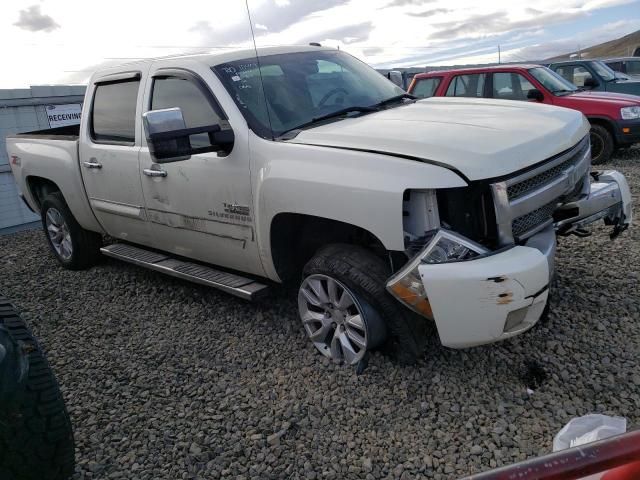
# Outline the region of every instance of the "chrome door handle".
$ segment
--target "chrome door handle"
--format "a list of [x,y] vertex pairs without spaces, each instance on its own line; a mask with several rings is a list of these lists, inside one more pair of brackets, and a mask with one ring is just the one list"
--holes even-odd
[[102,164],[96,161],[94,160],[96,159],[91,159],[91,161],[84,161],[83,163],[84,167],[91,169],[100,169],[102,168]]
[[143,172],[146,176],[153,177],[165,177],[167,176],[167,172],[163,170],[145,169],[144,168]]

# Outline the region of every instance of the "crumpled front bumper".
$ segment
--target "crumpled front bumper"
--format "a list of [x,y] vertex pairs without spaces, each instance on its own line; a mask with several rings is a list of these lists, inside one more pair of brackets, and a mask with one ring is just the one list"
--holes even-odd
[[[419,263],[417,267],[430,312],[425,314],[435,321],[441,342],[445,347],[464,348],[503,340],[528,330],[538,321],[544,310],[548,297],[548,287],[553,274],[556,239],[556,231],[561,234],[584,233],[583,227],[600,220],[614,227],[612,237],[628,227],[632,220],[632,200],[628,185],[623,175],[616,171],[608,171],[594,175],[596,180],[591,186],[589,193],[576,200],[561,206],[554,224],[528,239],[524,245],[518,245],[470,260],[446,263]],[[406,298],[397,297],[406,304]]]
[[587,225],[603,219],[606,225],[614,225],[613,237],[627,228],[632,223],[632,199],[629,187],[624,175],[617,171],[610,170],[608,171],[594,173],[595,182],[591,183],[589,195],[563,205],[554,214],[555,221],[554,225],[559,234],[568,234],[578,231]]
[[545,307],[548,295],[549,271],[548,262],[544,254],[534,247],[516,246],[500,253],[469,261],[438,264],[423,264],[418,267],[430,304],[441,342],[445,347],[462,348],[498,341],[518,334],[530,328],[538,321]]

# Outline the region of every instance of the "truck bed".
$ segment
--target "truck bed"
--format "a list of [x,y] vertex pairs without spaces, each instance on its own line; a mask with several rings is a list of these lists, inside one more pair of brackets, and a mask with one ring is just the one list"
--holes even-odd
[[33,138],[51,140],[71,140],[73,141],[78,140],[79,136],[80,124],[76,125],[73,125],[27,132],[10,135],[6,138],[21,138],[19,139]]

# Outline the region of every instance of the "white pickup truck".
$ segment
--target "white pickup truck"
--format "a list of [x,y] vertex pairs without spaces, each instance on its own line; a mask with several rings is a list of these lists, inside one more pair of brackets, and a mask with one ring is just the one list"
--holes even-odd
[[531,328],[545,311],[553,272],[557,234],[585,234],[584,226],[601,219],[617,234],[631,223],[631,198],[625,177],[616,171],[590,173],[589,122],[577,111],[532,103],[449,97],[417,101],[362,62],[341,51],[313,46],[230,52],[142,61],[95,72],[87,89],[81,126],[14,135],[6,140],[11,167],[27,204],[41,215],[46,237],[61,266],[72,269],[88,268],[102,254],[251,299],[262,296],[273,282],[299,281],[298,308],[305,331],[320,352],[340,363],[355,364],[371,349],[386,345],[405,362],[420,356],[426,322],[434,321],[443,346],[461,348],[502,340]]

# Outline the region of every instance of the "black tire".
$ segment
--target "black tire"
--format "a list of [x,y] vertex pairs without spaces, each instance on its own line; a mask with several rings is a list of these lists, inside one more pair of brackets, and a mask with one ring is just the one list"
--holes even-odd
[[[86,269],[94,265],[100,259],[100,252],[99,250],[102,245],[102,237],[97,233],[85,230],[78,223],[66,204],[64,198],[60,192],[56,192],[47,195],[42,203],[41,214],[41,218],[44,232],[51,251],[62,266],[67,269],[74,270],[81,270]],[[46,218],[47,213],[51,208],[55,208],[62,216],[68,228],[70,234],[72,246],[72,253],[70,258],[65,259],[57,252],[47,231]]]
[[596,165],[605,163],[609,161],[613,153],[615,145],[614,140],[608,129],[603,126],[596,124],[591,124],[590,135],[592,154],[592,164]]
[[13,307],[5,298],[0,295],[0,480],[66,480],[73,475],[75,462],[73,433],[70,420],[57,382],[38,343]]
[[381,259],[362,247],[345,244],[334,244],[321,248],[303,269],[303,278],[313,274],[324,274],[340,281],[377,311],[384,322],[388,333],[388,337],[383,347],[386,352],[390,354],[403,364],[413,364],[422,356],[426,342],[426,320],[418,317],[402,305],[386,291],[386,282],[391,274],[389,266]]

